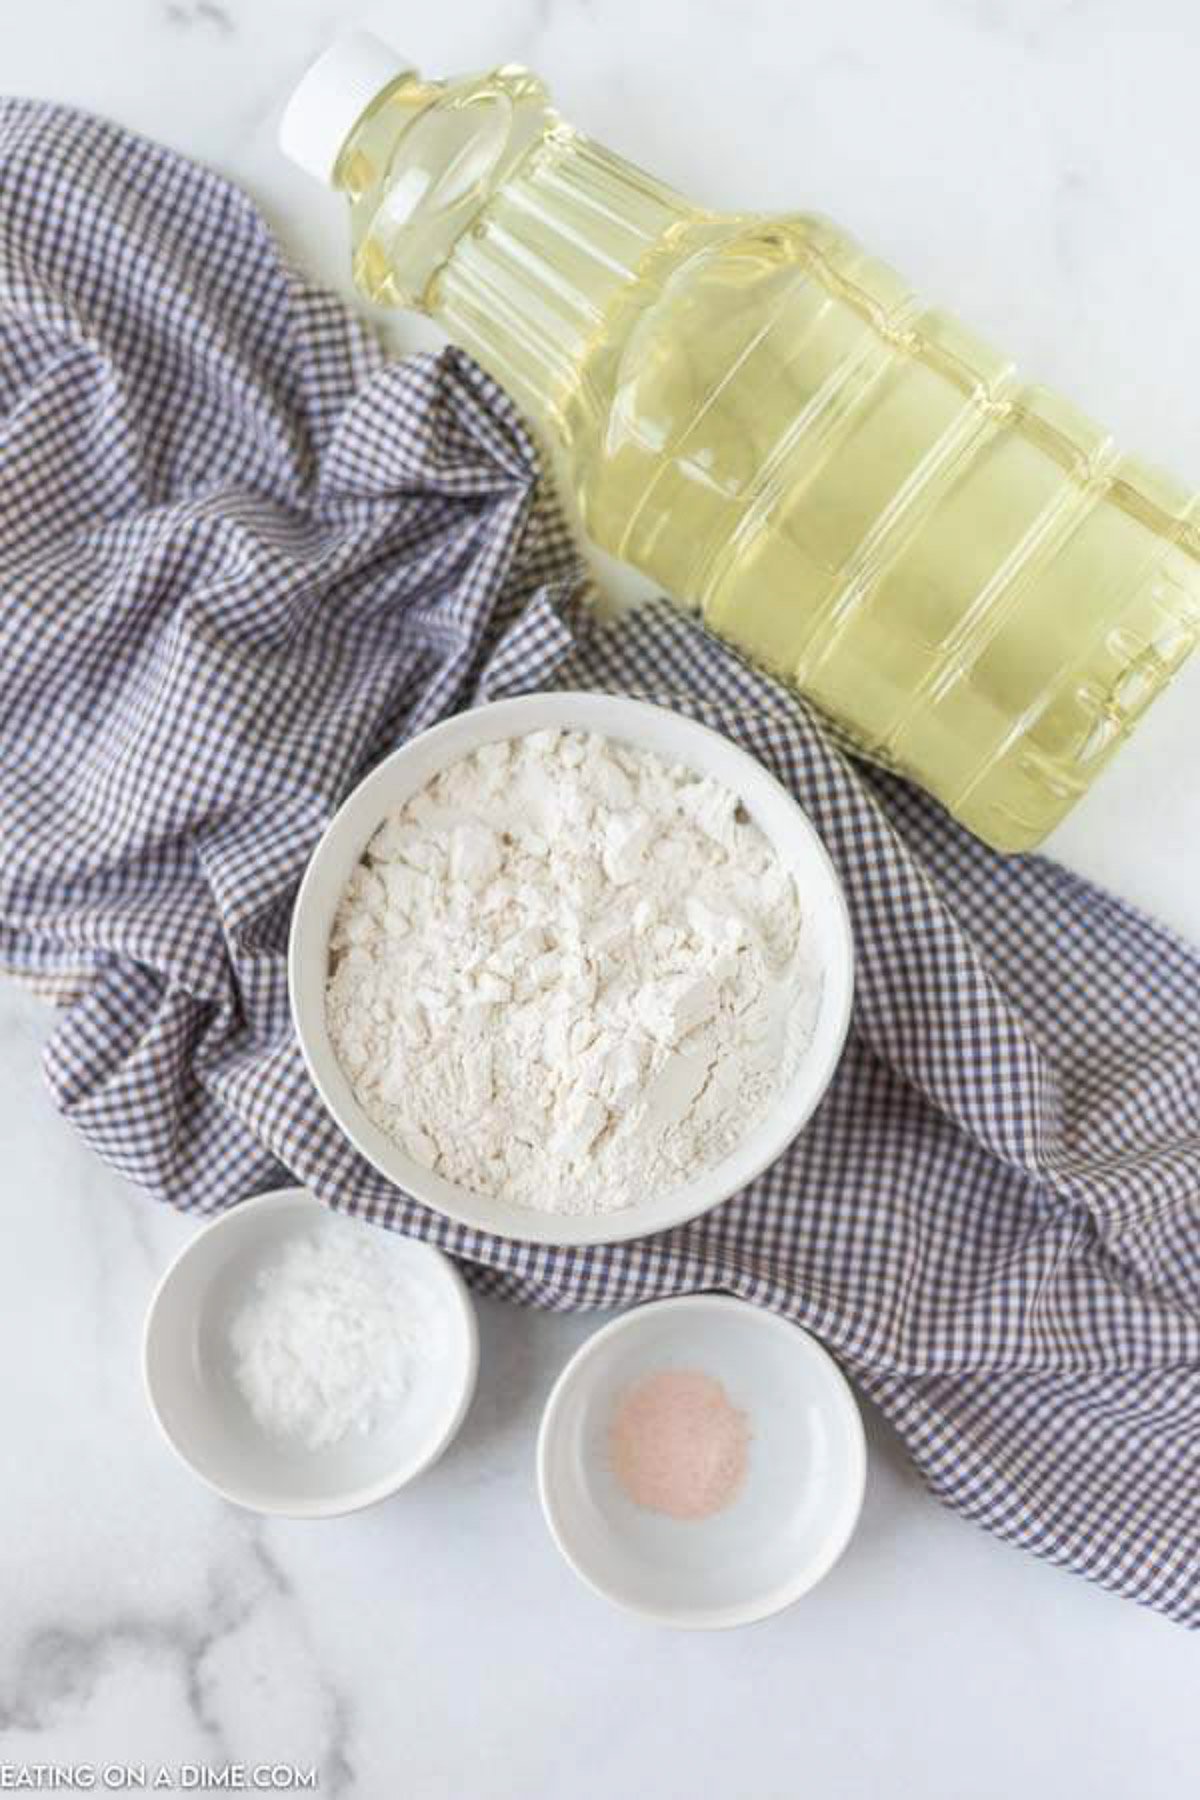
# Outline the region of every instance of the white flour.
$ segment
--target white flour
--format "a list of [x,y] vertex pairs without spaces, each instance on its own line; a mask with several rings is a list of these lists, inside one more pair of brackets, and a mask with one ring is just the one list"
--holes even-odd
[[592,734],[545,731],[483,748],[447,769],[381,825],[346,890],[334,924],[326,1013],[334,1048],[359,1102],[373,1121],[423,1165],[482,1195],[559,1213],[608,1211],[679,1185],[724,1157],[763,1115],[804,1051],[819,1001],[820,972],[804,938],[796,884],[724,786],[642,750]]

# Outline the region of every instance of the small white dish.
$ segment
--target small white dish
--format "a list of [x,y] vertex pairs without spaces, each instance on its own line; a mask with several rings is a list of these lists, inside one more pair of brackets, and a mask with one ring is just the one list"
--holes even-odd
[[[841,886],[819,835],[790,793],[752,756],[714,730],[665,708],[618,696],[560,690],[500,701],[461,713],[415,737],[378,765],[350,794],[317,844],[298,892],[289,939],[289,981],[294,1024],[306,1065],[328,1110],[351,1143],[394,1185],[426,1205],[475,1229],[534,1243],[573,1245],[615,1242],[672,1228],[703,1213],[743,1188],[782,1153],[814,1113],[837,1067],[849,1025],[853,988],[853,939]],[[823,975],[810,1044],[767,1114],[722,1161],[677,1188],[649,1194],[637,1205],[613,1212],[571,1215],[549,1213],[478,1195],[424,1167],[385,1134],[360,1108],[329,1041],[325,1013],[330,935],[335,911],[350,876],[384,816],[428,783],[437,772],[485,744],[549,728],[591,731],[644,748],[717,779],[736,794],[796,880],[807,931]]]
[[[866,1450],[861,1418],[850,1387],[828,1353],[798,1325],[730,1296],[702,1294],[647,1304],[619,1317],[592,1336],[564,1368],[547,1401],[538,1441],[538,1479],[544,1515],[558,1548],[581,1579],[602,1596],[661,1625],[717,1630],[759,1621],[791,1605],[825,1575],[840,1556],[856,1527],[865,1488]],[[751,1432],[745,1481],[729,1507],[703,1520],[678,1520],[640,1507],[626,1495],[609,1463],[609,1430],[621,1395],[634,1383],[663,1369],[698,1370],[721,1381],[732,1403],[745,1414]]]
[[[298,1517],[325,1517],[354,1511],[386,1498],[431,1465],[450,1443],[465,1416],[474,1391],[478,1365],[478,1333],[473,1303],[454,1265],[435,1247],[330,1211],[303,1188],[275,1191],[237,1204],[196,1234],[166,1271],[150,1304],[144,1335],[143,1370],[149,1404],[170,1446],[193,1472],[229,1501],[262,1513]],[[264,1265],[276,1259],[288,1240],[331,1225],[338,1230],[374,1232],[374,1240],[445,1322],[441,1351],[434,1362],[416,1366],[408,1393],[368,1434],[349,1433],[336,1443],[316,1451],[269,1435],[257,1424],[234,1379],[229,1327]]]

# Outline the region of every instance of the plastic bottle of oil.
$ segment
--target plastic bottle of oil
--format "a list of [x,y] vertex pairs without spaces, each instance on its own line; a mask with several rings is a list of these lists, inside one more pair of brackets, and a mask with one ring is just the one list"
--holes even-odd
[[428,81],[367,33],[338,42],[297,88],[280,129],[284,150],[349,199],[356,284],[374,302],[425,310],[499,380],[557,446],[592,538],[700,610],[710,627],[807,694],[862,752],[920,782],[981,838],[1006,851],[1034,846],[1068,811],[1200,634],[1200,506],[1167,478],[1117,453],[1107,435],[1049,392],[1020,384],[1010,364],[942,313],[923,309],[900,279],[823,218],[716,214],[696,206],[562,122],[537,77],[516,66],[449,82]]

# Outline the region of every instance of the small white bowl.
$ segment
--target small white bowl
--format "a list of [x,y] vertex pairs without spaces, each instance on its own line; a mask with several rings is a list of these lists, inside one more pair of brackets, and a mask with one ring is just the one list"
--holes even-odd
[[[856,1526],[865,1487],[866,1449],[861,1417],[849,1386],[829,1354],[798,1325],[733,1297],[704,1294],[646,1304],[602,1327],[572,1358],[554,1386],[544,1412],[538,1443],[538,1480],[545,1517],[558,1548],[581,1579],[604,1597],[659,1624],[695,1629],[724,1629],[762,1620],[795,1602],[826,1574],[842,1553]],[[618,1398],[629,1385],[662,1369],[699,1370],[721,1381],[733,1403],[746,1414],[751,1434],[746,1479],[730,1507],[703,1520],[678,1520],[641,1508],[625,1494],[609,1464],[608,1435]]]
[[[386,1498],[435,1462],[454,1437],[471,1402],[478,1368],[478,1332],[473,1303],[454,1265],[437,1248],[332,1212],[302,1188],[275,1191],[238,1204],[198,1232],[167,1270],[151,1301],[144,1334],[143,1369],[149,1404],[170,1446],[196,1475],[228,1500],[261,1513],[298,1517],[325,1517],[354,1511]],[[354,1433],[317,1451],[272,1437],[260,1429],[234,1381],[229,1325],[264,1264],[274,1260],[288,1240],[331,1225],[349,1232],[374,1231],[374,1241],[443,1317],[445,1339],[436,1361],[417,1367],[405,1399],[368,1434]]]
[[[834,868],[815,829],[791,795],[760,763],[724,736],[667,709],[617,696],[562,690],[501,701],[456,715],[414,738],[378,765],[345,800],[316,847],[299,891],[289,938],[289,978],[293,1018],[304,1060],[326,1107],[352,1144],[394,1185],[440,1213],[479,1230],[530,1242],[565,1245],[615,1242],[671,1228],[699,1215],[741,1189],[782,1153],[808,1120],[823,1096],[840,1058],[850,1018],[853,987],[853,941],[845,902]],[[805,923],[824,972],[811,1043],[771,1108],[729,1156],[691,1181],[617,1212],[555,1215],[476,1194],[419,1164],[374,1124],[357,1102],[329,1041],[325,1013],[330,934],[337,905],[352,872],[383,817],[428,783],[437,772],[486,744],[548,728],[592,731],[657,753],[717,779],[734,792],[796,879]]]

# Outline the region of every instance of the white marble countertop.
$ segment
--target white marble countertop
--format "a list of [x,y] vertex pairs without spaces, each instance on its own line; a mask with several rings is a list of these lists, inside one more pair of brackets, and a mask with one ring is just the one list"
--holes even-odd
[[[462,1437],[441,1466],[404,1495],[364,1516],[316,1525],[259,1522],[222,1504],[190,1480],[160,1444],[142,1402],[137,1362],[142,1315],[155,1277],[194,1225],[154,1208],[87,1155],[52,1111],[36,1075],[42,1011],[12,990],[0,993],[0,1108],[8,1227],[0,1277],[5,1478],[1,1488],[0,1764],[267,1760],[318,1765],[323,1793],[411,1800],[588,1800],[635,1794],[950,1800],[1053,1794],[1060,1800],[1173,1800],[1195,1782],[1195,1644],[1177,1628],[997,1543],[928,1500],[889,1433],[874,1421],[867,1513],[843,1565],[795,1611],[753,1631],[715,1638],[668,1635],[603,1607],[558,1562],[537,1513],[531,1464],[536,1417],[555,1372],[592,1323],[485,1306],[481,1393]],[[713,204],[828,210],[915,279],[1151,455],[1200,480],[1199,255],[1192,228],[1200,36],[1189,0],[908,0],[847,0],[827,10],[761,0],[547,0],[420,9],[337,0],[40,0],[5,19],[2,85],[85,105],[210,161],[251,188],[297,255],[345,289],[339,210],[283,165],[272,144],[278,98],[342,23],[370,22],[432,72],[523,59],[549,78],[568,117]],[[1051,849],[1200,939],[1200,845],[1195,798],[1200,667],[1190,669]]]

